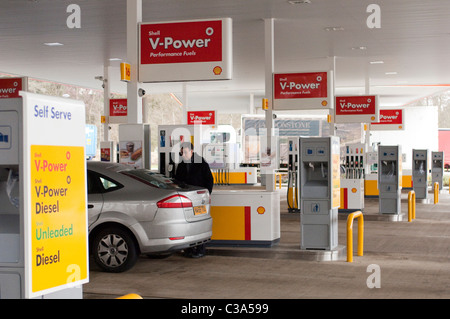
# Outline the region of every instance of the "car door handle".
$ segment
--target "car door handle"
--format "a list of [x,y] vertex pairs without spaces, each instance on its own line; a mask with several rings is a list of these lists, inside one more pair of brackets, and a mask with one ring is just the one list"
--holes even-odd
[[94,208],[94,205],[90,204],[88,204],[88,209],[93,208]]

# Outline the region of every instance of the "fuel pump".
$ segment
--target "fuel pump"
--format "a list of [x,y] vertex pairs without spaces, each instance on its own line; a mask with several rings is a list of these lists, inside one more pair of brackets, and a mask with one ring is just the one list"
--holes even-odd
[[341,190],[343,193],[340,209],[342,211],[348,211],[363,210],[364,206],[364,192],[365,164],[366,163],[365,156],[366,155],[365,148],[365,144],[359,143],[348,145],[344,148],[345,152],[341,158],[344,169],[344,174],[341,175]]
[[377,148],[378,144],[374,143],[368,147],[368,152],[366,152],[365,160],[364,183],[364,193],[365,197],[379,197],[378,184],[378,152]]
[[432,166],[431,170],[432,178],[432,184],[433,186],[436,182],[439,183],[439,189],[441,192],[443,185],[443,179],[444,167],[443,163],[444,157],[444,153],[445,152],[442,151],[438,152],[432,152]]
[[159,138],[158,149],[159,158],[158,165],[158,169],[160,173],[168,177],[174,177],[176,170],[176,166],[178,163],[180,156],[181,143],[186,142],[191,142],[194,146],[194,150],[200,154],[196,147],[196,143],[194,143],[194,126],[190,125],[160,125],[158,128],[158,134]]
[[299,138],[288,138],[288,180],[287,193],[288,213],[299,213],[300,211],[298,201],[299,197],[298,196],[298,146]]
[[235,169],[236,165],[239,165],[239,145],[235,143],[230,143],[224,142],[222,143],[209,143],[203,145],[203,156],[208,163],[211,169],[214,179],[214,183],[220,185],[226,185],[230,184],[230,176],[231,172]]
[[413,158],[412,173],[413,189],[415,193],[416,199],[421,199],[426,201],[428,197],[428,150],[423,150],[413,149],[412,160]]
[[346,145],[346,153],[343,159],[344,159],[343,164],[345,168],[345,172],[346,172],[344,177],[347,179],[364,179],[365,171],[364,162],[365,164],[365,145],[360,143],[356,144]]

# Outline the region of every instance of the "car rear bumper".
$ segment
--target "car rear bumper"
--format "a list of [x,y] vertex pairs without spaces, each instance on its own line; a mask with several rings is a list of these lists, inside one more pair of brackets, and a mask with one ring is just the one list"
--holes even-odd
[[143,223],[137,224],[143,227],[138,227],[135,232],[139,233],[138,239],[141,253],[158,253],[176,251],[202,244],[207,242],[211,239],[212,233],[212,217],[194,222],[188,222],[180,220],[177,221],[157,223],[153,222],[148,224]]
[[200,234],[191,236],[179,237],[175,237],[176,239],[163,238],[159,239],[149,239],[146,245],[141,246],[141,253],[145,254],[148,253],[158,253],[179,251],[187,248],[192,247],[199,245],[204,244],[210,241],[212,235],[212,231]]

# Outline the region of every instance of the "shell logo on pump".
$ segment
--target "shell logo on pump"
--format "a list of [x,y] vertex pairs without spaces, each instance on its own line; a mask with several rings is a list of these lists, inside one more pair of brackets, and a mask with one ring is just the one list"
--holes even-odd
[[257,209],[258,214],[262,215],[263,214],[265,213],[265,208],[261,206],[260,205]]
[[217,66],[213,68],[213,73],[216,75],[220,75],[222,72],[222,68],[219,66]]

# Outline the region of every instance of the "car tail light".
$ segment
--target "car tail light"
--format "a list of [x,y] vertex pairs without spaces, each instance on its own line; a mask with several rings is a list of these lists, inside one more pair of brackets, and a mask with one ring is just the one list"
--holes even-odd
[[186,196],[180,195],[173,195],[171,196],[163,199],[157,202],[157,207],[160,208],[177,208],[192,207],[192,201],[187,198]]
[[181,240],[185,238],[184,236],[181,236],[177,237],[169,237],[170,240]]

